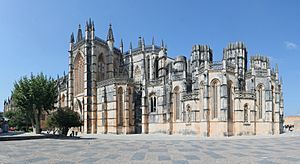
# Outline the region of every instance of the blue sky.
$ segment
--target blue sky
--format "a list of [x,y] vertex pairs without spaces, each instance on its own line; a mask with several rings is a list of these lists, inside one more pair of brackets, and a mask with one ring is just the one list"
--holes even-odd
[[116,45],[119,46],[120,39],[123,38],[125,49],[128,49],[130,40],[136,47],[139,36],[145,37],[145,43],[150,45],[153,35],[158,45],[163,38],[168,47],[168,54],[172,56],[183,55],[189,56],[193,44],[207,44],[212,47],[214,54],[214,61],[222,60],[222,50],[230,42],[243,41],[248,49],[249,55],[260,54],[270,56],[273,67],[278,62],[280,75],[283,79],[283,88],[285,99],[285,115],[300,115],[300,89],[299,85],[300,75],[299,67],[300,63],[300,1],[262,0],[241,1],[237,0],[219,1],[215,0],[207,1],[192,0],[186,1],[172,0],[153,0],[149,1],[127,0],[93,1],[85,0],[66,1],[56,0],[42,1],[34,0],[18,1],[0,1],[0,76],[0,111],[3,111],[3,102],[11,93],[13,83],[22,76],[32,73],[43,72],[48,75],[54,77],[61,75],[68,69],[68,44],[71,32],[76,32],[79,24],[83,24],[91,17],[95,22],[96,36],[106,39],[108,24],[112,22]]

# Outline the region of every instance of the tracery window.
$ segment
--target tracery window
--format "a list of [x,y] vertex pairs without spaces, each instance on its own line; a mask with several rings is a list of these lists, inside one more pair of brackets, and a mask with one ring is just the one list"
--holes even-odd
[[158,59],[156,58],[155,57],[154,64],[155,78],[158,78],[159,77],[158,68],[159,70],[158,65]]
[[74,84],[75,82],[74,87],[74,94],[77,95],[81,93],[83,93],[84,89],[84,60],[81,54],[77,54],[76,59],[75,57],[74,68],[74,77],[75,75],[74,81],[75,79]]
[[258,114],[258,118],[261,119],[262,119],[262,113],[263,101],[262,97],[263,93],[263,90],[262,85],[259,85],[257,91],[257,100]]
[[150,112],[156,112],[157,108],[157,104],[156,97],[155,95],[152,95],[150,99]]
[[134,75],[135,80],[139,82],[141,81],[141,71],[139,67],[140,66],[136,66],[135,68]]
[[218,117],[219,99],[220,97],[219,94],[219,81],[217,80],[213,80],[211,84],[211,118],[213,119]]

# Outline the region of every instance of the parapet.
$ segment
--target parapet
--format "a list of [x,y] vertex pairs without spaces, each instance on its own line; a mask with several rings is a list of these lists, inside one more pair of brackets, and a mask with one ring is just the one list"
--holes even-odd
[[256,56],[251,56],[250,59],[250,65],[251,63],[250,67],[256,69],[268,69],[270,65],[270,62],[268,57],[260,55],[254,55]]

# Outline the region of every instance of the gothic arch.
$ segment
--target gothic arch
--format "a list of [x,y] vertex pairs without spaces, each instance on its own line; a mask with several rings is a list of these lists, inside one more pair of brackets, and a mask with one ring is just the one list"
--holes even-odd
[[215,119],[219,117],[218,116],[220,105],[220,81],[217,79],[213,79],[210,84],[210,111],[211,119]]
[[153,92],[152,91],[149,95],[150,99],[150,112],[156,112],[157,110],[157,97],[155,93]]
[[263,84],[262,85],[261,83],[257,85],[256,92],[256,101],[257,111],[258,119],[262,119],[263,118],[264,102],[264,96],[263,98],[264,92],[264,88],[265,88]]
[[74,107],[75,111],[79,113],[80,115],[80,117],[83,121],[83,105],[79,99],[76,99]]
[[75,96],[79,94],[84,92],[84,60],[83,56],[79,53],[78,53],[75,58],[74,63],[74,94]]
[[141,70],[138,65],[137,65],[134,70],[134,79],[139,82],[141,82]]
[[128,98],[127,100],[128,104],[128,108],[129,122],[129,126],[134,125],[133,110],[133,104],[132,104],[133,102],[132,91],[130,87],[127,87],[127,98]]
[[159,76],[159,71],[158,73],[159,67],[158,57],[157,56],[154,60],[154,75],[156,76],[153,76],[157,79]]

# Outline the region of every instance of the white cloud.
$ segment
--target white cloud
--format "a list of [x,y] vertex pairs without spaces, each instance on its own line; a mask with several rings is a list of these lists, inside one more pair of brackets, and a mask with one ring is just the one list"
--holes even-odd
[[290,50],[293,49],[297,49],[298,47],[298,45],[294,43],[289,41],[285,41],[284,43],[286,48]]

